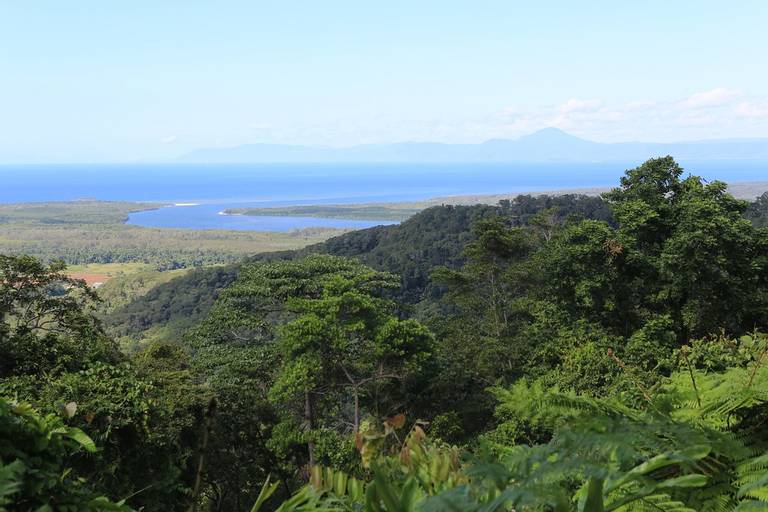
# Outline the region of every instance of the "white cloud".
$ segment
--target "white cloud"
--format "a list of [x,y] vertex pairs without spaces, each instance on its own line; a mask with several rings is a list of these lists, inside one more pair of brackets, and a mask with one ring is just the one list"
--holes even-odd
[[[547,127],[556,127],[586,139],[604,142],[639,141],[656,142],[736,137],[768,137],[768,95],[760,96],[721,87],[691,95],[682,94],[665,98],[628,97],[620,101],[570,94],[543,105],[510,104],[488,115],[457,118],[447,114],[424,119],[415,114],[409,119],[402,119],[395,115],[382,115],[374,119],[338,119],[333,121],[334,130],[329,130],[326,123],[305,124],[300,122],[287,124],[277,122],[273,125],[258,120],[241,124],[242,143],[263,142],[341,146],[363,143],[385,143],[407,140],[457,143],[476,142],[499,138],[513,139]],[[223,145],[232,146],[228,139]]]
[[617,103],[611,103],[598,100],[569,99],[563,103],[526,109],[512,107],[504,109],[499,113],[496,120],[490,120],[487,125],[488,138],[505,137],[513,138],[545,127],[554,126],[587,138],[606,141],[639,140],[654,141],[753,136],[768,136],[768,97],[749,96],[741,91],[720,87],[683,98],[663,101],[634,100]]
[[629,111],[643,110],[647,110],[653,107],[658,103],[650,101],[645,101],[639,100],[641,101],[630,101],[624,104],[624,110]]
[[573,98],[559,106],[559,110],[564,113],[577,112],[588,112],[597,110],[603,104],[598,100],[585,100]]
[[177,140],[177,136],[175,135],[171,135],[169,136],[164,137],[160,140],[165,144],[169,144],[174,142]]
[[708,91],[700,92],[694,94],[678,103],[678,107],[684,109],[694,109],[710,107],[715,107],[725,105],[731,103],[742,95],[741,91],[728,89],[720,87]]
[[737,115],[744,118],[753,119],[768,119],[768,102],[759,103],[755,103],[748,101],[743,101],[736,105],[734,112]]

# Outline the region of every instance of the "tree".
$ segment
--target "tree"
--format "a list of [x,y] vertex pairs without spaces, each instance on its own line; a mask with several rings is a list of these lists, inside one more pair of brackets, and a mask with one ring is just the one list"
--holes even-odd
[[755,202],[750,203],[745,213],[745,217],[753,223],[757,227],[768,227],[768,192],[765,192],[754,201]]
[[[454,309],[450,318],[438,317],[432,323],[449,357],[444,368],[452,369],[451,360],[460,361],[441,395],[472,396],[465,408],[484,400],[461,389],[460,384],[479,379],[486,387],[499,378],[513,379],[523,374],[548,377],[551,382],[581,387],[591,382],[595,393],[609,393],[615,383],[613,372],[596,372],[602,365],[597,355],[611,347],[621,360],[643,367],[645,377],[654,380],[669,371],[668,361],[673,350],[692,338],[723,331],[736,336],[765,325],[764,311],[768,308],[768,231],[755,227],[742,216],[748,204],[729,195],[723,182],[706,183],[696,176],[683,177],[683,169],[670,157],[652,159],[625,173],[620,186],[603,196],[614,215],[600,219],[578,219],[546,210],[528,211],[526,197],[500,205],[507,218],[476,222],[475,241],[466,246],[466,262],[460,270],[440,269],[433,276],[448,288],[447,297]],[[515,227],[513,212],[526,216],[524,228]],[[462,347],[472,347],[470,357],[462,357]],[[514,358],[518,361],[503,372],[504,363]]]
[[674,321],[679,341],[702,336],[721,328],[731,333],[738,334],[761,324],[768,286],[768,236],[742,217],[748,203],[736,199],[726,192],[726,185],[721,182],[704,183],[701,178],[694,176],[681,179],[682,170],[670,156],[651,160],[636,169],[627,172],[619,187],[606,195],[619,224],[615,237],[629,263],[622,277],[643,294],[633,300],[639,307],[655,315],[669,314]]
[[130,503],[146,510],[173,510],[185,507],[189,457],[195,446],[201,393],[188,374],[171,380],[166,371],[141,371],[120,353],[115,342],[107,336],[94,314],[97,297],[84,283],[67,277],[63,263],[45,265],[31,257],[0,257],[0,396],[31,403],[45,413],[53,413],[68,403],[77,403],[77,410],[68,420],[97,442],[101,449],[89,455],[74,453],[68,456],[68,464],[97,491],[110,496],[130,497]]
[[625,335],[629,335],[636,324],[630,317],[636,312],[630,303],[634,294],[626,262],[627,255],[623,246],[617,240],[617,233],[605,222],[587,220],[565,227],[534,255],[530,265],[536,285],[532,289],[534,297],[555,303],[572,318],[580,318],[608,326]]
[[626,338],[650,321],[668,316],[679,344],[692,337],[699,337],[723,328],[729,333],[740,334],[762,324],[768,289],[768,237],[742,217],[747,204],[730,196],[722,182],[705,183],[698,177],[681,178],[682,170],[671,157],[650,160],[625,174],[619,187],[604,196],[614,210],[617,226],[586,220],[563,229],[533,257],[541,300],[553,300],[571,316],[595,322]]
[[433,279],[448,287],[448,299],[462,309],[464,320],[472,321],[473,327],[493,338],[500,339],[506,335],[510,325],[511,304],[519,297],[524,285],[517,264],[526,259],[532,250],[533,245],[527,232],[520,228],[511,228],[503,217],[491,217],[477,222],[472,229],[476,239],[467,245],[463,253],[467,262],[459,272],[445,267],[438,267],[432,274]]
[[[192,353],[192,365],[217,397],[218,405],[212,428],[211,445],[206,455],[205,492],[214,509],[242,509],[252,500],[255,487],[244,482],[264,481],[270,471],[276,472],[285,491],[290,491],[298,468],[306,463],[309,437],[325,461],[332,459],[341,464],[354,464],[351,438],[337,434],[351,429],[355,422],[354,395],[358,395],[358,418],[377,407],[384,411],[394,397],[403,398],[403,386],[413,385],[409,378],[416,370],[394,364],[410,355],[411,345],[430,341],[430,335],[415,323],[396,318],[392,303],[380,298],[380,293],[397,286],[397,277],[373,270],[352,259],[315,255],[293,261],[254,262],[244,266],[235,282],[224,290],[205,320],[186,335],[186,343]],[[310,434],[302,425],[306,394],[310,394],[312,423],[317,427]],[[323,383],[323,395],[301,387],[316,380]],[[397,372],[398,379],[387,378]]]
[[[380,451],[373,456],[369,481],[356,480],[332,470],[317,468],[309,484],[276,509],[281,512],[304,510],[439,511],[476,512],[494,510],[543,510],[559,512],[584,512],[650,510],[675,512],[764,510],[768,504],[768,457],[764,451],[768,374],[768,340],[761,334],[728,341],[723,350],[734,352],[733,365],[720,370],[700,370],[687,363],[704,363],[708,356],[690,348],[671,378],[636,405],[629,405],[623,395],[598,398],[554,388],[539,381],[520,381],[512,386],[493,389],[498,401],[499,428],[479,440],[479,451],[459,457],[456,449],[429,441],[420,427],[415,427],[395,452]],[[519,437],[521,423],[537,439]]]
[[117,347],[105,334],[100,323],[93,314],[96,295],[85,283],[68,277],[63,262],[45,265],[36,259],[28,256],[17,257],[0,255],[0,378],[29,374],[55,373],[80,369],[93,361],[118,361],[120,357]]
[[459,270],[438,266],[432,273],[433,280],[448,290],[443,300],[444,307],[430,319],[430,325],[440,341],[436,349],[436,356],[440,370],[430,382],[429,399],[424,401],[426,416],[434,418],[443,431],[437,435],[446,436],[450,430],[456,439],[464,438],[485,427],[490,419],[492,404],[485,389],[500,380],[510,381],[519,375],[527,349],[514,338],[521,322],[519,303],[526,293],[529,284],[523,264],[534,249],[534,239],[525,228],[511,227],[509,217],[496,216],[476,222],[473,228],[473,239],[462,252],[466,262]]
[[271,399],[280,405],[297,407],[297,397],[302,402],[304,426],[309,432],[308,450],[310,467],[316,464],[313,433],[318,426],[317,400],[322,394],[324,402],[333,402],[333,395],[343,415],[345,398],[351,394],[351,431],[358,434],[362,410],[376,417],[397,412],[404,406],[403,393],[393,388],[396,382],[401,389],[414,376],[418,374],[428,357],[432,342],[432,335],[414,320],[400,320],[392,314],[392,303],[375,296],[370,288],[370,278],[379,278],[362,267],[360,274],[353,276],[332,275],[325,280],[322,296],[315,298],[294,298],[288,302],[288,307],[300,316],[282,327],[279,345],[283,361],[277,378],[270,392]]

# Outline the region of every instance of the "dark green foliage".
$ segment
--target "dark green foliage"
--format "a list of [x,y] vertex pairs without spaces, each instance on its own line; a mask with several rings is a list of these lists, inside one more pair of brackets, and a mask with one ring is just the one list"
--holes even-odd
[[[408,405],[409,397],[404,391],[412,387],[428,360],[433,341],[431,333],[414,320],[401,320],[393,315],[393,304],[375,295],[379,289],[396,286],[393,276],[376,272],[356,264],[353,272],[335,272],[318,276],[314,281],[323,288],[318,297],[306,296],[304,291],[288,300],[287,309],[299,316],[279,328],[278,347],[283,361],[270,392],[270,399],[284,410],[293,408],[304,421],[309,434],[309,465],[315,465],[314,430],[324,428],[329,432],[335,423],[346,422],[348,426],[334,429],[358,433],[362,414],[379,417],[398,414]],[[293,264],[299,270],[299,265],[327,265],[346,261],[337,258],[314,256]],[[332,422],[318,411],[317,404],[320,399],[330,404],[336,402],[339,412],[333,415]],[[345,409],[350,410],[346,418]]]
[[402,321],[392,315],[392,304],[379,296],[382,290],[398,286],[395,276],[373,270],[353,260],[325,255],[316,255],[293,261],[260,262],[244,265],[236,281],[223,292],[207,318],[187,335],[186,341],[193,351],[193,365],[217,397],[218,407],[212,427],[211,446],[207,453],[204,498],[215,508],[240,509],[252,500],[257,486],[243,483],[263,481],[268,467],[278,474],[284,487],[290,487],[308,456],[307,445],[311,446],[310,457],[348,467],[354,467],[354,451],[349,435],[365,414],[388,414],[391,407],[404,407],[403,400],[431,345],[431,335],[413,320]]
[[367,482],[351,481],[338,472],[318,469],[312,473],[310,484],[277,508],[284,512],[303,510],[428,511],[470,511],[515,510],[576,512],[615,511],[729,511],[764,510],[768,504],[768,457],[763,454],[767,438],[764,429],[754,429],[747,418],[766,417],[763,409],[768,402],[768,366],[763,358],[768,351],[768,339],[756,335],[733,343],[739,352],[750,355],[741,366],[731,366],[723,372],[687,371],[682,367],[639,406],[627,406],[623,396],[597,398],[523,381],[509,388],[497,388],[499,427],[482,439],[481,445],[493,452],[467,456],[461,464],[453,449],[426,441],[422,430],[417,426],[392,456],[383,450],[375,456]]
[[446,410],[461,411],[457,417],[460,423],[455,427],[471,432],[483,429],[489,420],[490,400],[484,389],[502,379],[511,379],[518,375],[523,364],[521,351],[512,337],[519,325],[515,306],[525,288],[526,276],[518,271],[518,265],[528,257],[533,248],[534,242],[527,232],[520,228],[510,228],[508,219],[497,216],[477,222],[473,228],[474,241],[467,245],[463,254],[467,262],[460,271],[440,266],[433,273],[433,279],[447,288],[447,300],[459,310],[438,317],[431,322],[441,342],[437,349],[440,372],[431,383],[429,402],[440,411]]
[[461,254],[463,248],[471,239],[471,227],[475,221],[494,214],[498,208],[478,205],[474,206],[443,206],[429,208],[396,226],[382,226],[350,233],[330,239],[322,244],[305,249],[304,252],[322,252],[340,256],[359,258],[365,264],[379,270],[395,273],[401,278],[401,286],[393,297],[399,302],[411,304],[437,296],[439,292],[430,281],[429,276],[432,268],[440,265],[455,266],[463,261]]
[[539,295],[557,304],[570,316],[604,324],[619,330],[626,326],[629,320],[622,315],[632,314],[632,310],[625,302],[631,295],[631,282],[623,272],[624,251],[616,240],[614,231],[607,223],[590,220],[567,226],[555,235],[535,256],[531,264],[542,285],[547,288]]
[[401,287],[394,297],[398,301],[413,305],[421,301],[433,301],[441,295],[444,288],[435,285],[430,278],[431,270],[442,265],[453,269],[466,261],[463,253],[465,246],[473,240],[472,228],[477,221],[496,216],[506,219],[510,225],[521,226],[530,224],[541,212],[550,212],[549,222],[556,226],[569,218],[594,218],[607,221],[612,219],[611,212],[601,198],[571,195],[534,197],[523,195],[503,202],[497,207],[483,205],[467,206],[440,206],[427,209],[396,226],[384,226],[348,233],[302,251],[309,252],[319,251],[341,256],[356,257],[373,268],[394,273],[401,277]]
[[554,227],[563,223],[569,219],[589,219],[613,223],[613,213],[610,207],[602,198],[571,194],[554,196],[544,195],[533,196],[527,195],[520,195],[510,200],[503,200],[499,202],[500,215],[511,220],[515,226],[547,226]]
[[[101,448],[95,452],[41,452],[55,472],[63,464],[77,476],[77,496],[106,495],[145,510],[255,510],[283,503],[278,510],[456,511],[495,510],[566,511],[649,510],[694,511],[763,510],[767,505],[768,341],[754,330],[766,327],[768,304],[768,232],[758,226],[762,202],[749,205],[726,194],[724,184],[687,176],[671,158],[659,158],[627,172],[619,187],[602,198],[523,196],[491,206],[429,208],[400,225],[355,232],[298,252],[259,255],[239,265],[194,271],[163,284],[106,318],[111,331],[133,342],[130,358],[120,353],[93,315],[93,292],[65,276],[63,265],[46,266],[31,258],[3,257],[0,269],[0,395],[28,400],[47,413],[60,409]],[[6,459],[0,437],[0,503],[19,495],[20,465]],[[465,457],[444,442],[456,442],[468,449]]]
[[[268,261],[295,258],[314,253],[324,253],[360,259],[363,263],[379,270],[396,273],[401,279],[401,286],[389,294],[400,303],[415,304],[423,299],[438,296],[441,292],[430,283],[429,274],[433,267],[439,265],[458,266],[463,260],[461,253],[464,246],[471,238],[471,226],[474,220],[490,214],[496,209],[489,206],[457,207],[447,206],[427,209],[399,225],[377,227],[348,233],[295,253],[278,253],[253,256],[250,261]],[[205,316],[221,289],[233,282],[240,265],[196,270],[159,286],[148,294],[115,311],[106,321],[111,330],[120,336],[138,337],[149,328],[169,324],[183,330]]]
[[240,267],[232,265],[219,267],[211,267],[193,270],[186,274],[158,286],[126,305],[118,308],[105,319],[106,325],[115,335],[139,338],[147,329],[169,326],[173,332],[180,334],[200,320],[207,314],[222,289],[233,282]]
[[[77,414],[71,410],[70,421],[96,441],[101,450],[89,456],[69,456],[68,464],[81,476],[87,478],[91,488],[112,497],[127,497],[130,504],[150,510],[169,510],[183,508],[190,482],[184,475],[195,445],[200,404],[204,398],[189,374],[180,370],[174,374],[168,367],[145,365],[132,366],[103,331],[94,315],[93,292],[81,282],[68,279],[61,264],[44,265],[31,257],[2,257],[0,261],[0,355],[0,395],[31,402],[46,413],[56,411],[61,403],[77,404]],[[167,364],[185,365],[177,354],[168,353]],[[163,356],[162,351],[155,351],[156,360]]]
[[648,161],[639,168],[627,172],[621,187],[605,196],[615,212],[616,225],[594,220],[567,223],[555,230],[528,262],[524,262],[510,280],[513,285],[525,284],[519,273],[530,276],[528,289],[517,293],[526,297],[525,303],[509,303],[507,315],[522,307],[528,317],[519,330],[521,338],[540,346],[554,345],[557,358],[547,363],[556,366],[566,359],[569,343],[561,343],[576,324],[598,333],[602,349],[613,348],[623,357],[642,363],[646,370],[664,368],[664,360],[675,346],[692,337],[699,337],[722,330],[737,335],[763,325],[768,296],[768,237],[741,217],[746,204],[728,195],[722,183],[703,184],[697,177],[681,178],[682,170],[670,157]]
[[[756,229],[741,216],[748,205],[726,193],[726,185],[721,182],[704,184],[700,178],[691,176],[681,180],[682,169],[669,157],[648,161],[622,178],[622,187],[606,195],[614,210],[619,226],[615,234],[616,246],[606,247],[606,252],[617,253],[615,265],[638,296],[629,298],[640,315],[636,320],[643,321],[648,314],[669,314],[673,321],[679,340],[702,336],[722,328],[733,333],[740,333],[762,323],[766,302],[765,290],[768,283],[768,234]],[[635,323],[633,330],[640,327],[634,319],[628,318],[629,324]]]
[[[434,267],[458,268],[465,260],[462,251],[473,238],[472,227],[477,220],[500,215],[516,226],[538,221],[538,229],[544,237],[552,228],[570,218],[593,218],[610,221],[612,217],[606,205],[599,197],[571,196],[520,196],[497,207],[484,205],[466,206],[438,206],[426,209],[398,225],[382,226],[347,233],[298,251],[260,254],[252,257],[250,261],[267,261],[298,258],[315,252],[355,258],[374,269],[394,273],[400,277],[401,286],[387,295],[400,304],[402,309],[413,309],[421,317],[429,315],[446,288],[431,280],[430,275]],[[220,288],[232,282],[240,266],[232,265],[217,269],[202,269],[160,285],[150,293],[117,310],[105,320],[111,331],[120,336],[139,338],[148,328],[168,325],[171,332],[163,336],[171,339],[206,315]],[[549,213],[540,220],[535,217],[543,212]]]
[[[527,226],[517,228],[516,215],[499,216],[475,223],[474,239],[463,252],[466,262],[460,270],[439,267],[433,277],[448,289],[443,310],[436,309],[430,323],[440,341],[437,351],[441,376],[431,382],[433,415],[455,412],[468,438],[488,425],[489,403],[483,389],[498,382],[509,383],[524,375],[542,377],[550,384],[598,395],[612,394],[630,385],[620,367],[633,367],[634,379],[651,384],[671,371],[673,351],[692,337],[699,337],[722,330],[735,336],[765,325],[768,306],[768,237],[741,217],[747,204],[728,195],[722,183],[705,184],[697,177],[682,178],[682,169],[669,157],[649,161],[626,174],[620,187],[605,196],[615,218],[587,219],[546,210],[524,209],[530,197],[502,206],[501,211],[521,211]],[[448,396],[455,407],[441,400]],[[567,205],[585,205],[584,200]],[[613,359],[605,356],[612,349]]]
[[[129,507],[113,502],[95,492],[90,484],[82,480],[82,476],[70,466],[71,457],[81,452],[95,452],[98,448],[82,430],[68,426],[55,414],[41,415],[27,404],[12,402],[0,397],[0,511],[23,510],[50,510],[95,512],[96,511],[119,510],[130,511]],[[69,403],[64,410],[65,417],[74,413],[78,404]]]
[[72,463],[83,476],[87,477],[92,486],[111,496],[130,497],[128,501],[133,507],[149,510],[171,510],[183,507],[191,484],[189,474],[199,431],[198,427],[205,396],[186,375],[155,371],[142,374],[126,363],[119,365],[95,363],[80,371],[64,373],[54,378],[19,378],[6,381],[4,391],[14,396],[22,396],[48,410],[58,403],[76,402],[79,410],[70,422],[89,434],[100,448],[96,455],[73,459]]
[[93,301],[96,295],[82,282],[71,279],[64,272],[65,266],[60,263],[46,265],[29,256],[13,257],[0,255],[0,378],[30,374],[44,374],[78,370],[92,362],[101,360],[116,361],[120,358],[115,344],[104,333],[100,324],[93,316]]

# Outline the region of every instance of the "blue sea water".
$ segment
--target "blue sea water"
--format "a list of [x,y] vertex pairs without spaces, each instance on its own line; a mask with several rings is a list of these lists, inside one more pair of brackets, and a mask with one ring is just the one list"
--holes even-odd
[[[625,169],[635,167],[639,162],[612,163],[425,164],[201,164],[29,165],[0,166],[0,202],[64,201],[85,198],[156,202],[168,204],[195,203],[195,206],[176,206],[131,215],[129,223],[146,226],[206,229],[234,229],[280,231],[317,226],[360,228],[383,223],[379,221],[357,221],[303,217],[252,217],[219,215],[222,209],[240,206],[271,206],[420,200],[438,196],[536,191],[575,188],[615,186]],[[681,162],[687,171],[710,180],[717,179],[734,182],[768,180],[768,162],[742,161],[708,161],[704,162]]]
[[155,210],[144,211],[131,214],[127,223],[147,227],[167,227],[197,229],[217,229],[240,230],[271,231],[285,232],[299,229],[320,227],[354,229],[362,229],[378,225],[385,225],[397,223],[393,221],[335,219],[329,218],[281,216],[263,216],[223,215],[221,211],[227,208],[253,205],[248,203],[236,203],[210,204],[204,203],[191,205],[175,206],[169,206]]

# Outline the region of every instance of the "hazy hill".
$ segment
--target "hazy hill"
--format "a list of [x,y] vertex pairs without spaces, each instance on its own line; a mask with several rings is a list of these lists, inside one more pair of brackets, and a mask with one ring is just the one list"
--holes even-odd
[[183,162],[206,163],[227,163],[376,162],[431,162],[438,163],[467,162],[562,161],[568,162],[627,161],[645,160],[655,156],[673,155],[680,160],[745,159],[768,160],[768,139],[721,139],[667,143],[645,143],[637,142],[615,143],[599,143],[579,138],[555,128],[547,128],[514,140],[496,139],[477,144],[447,144],[427,142],[411,142],[377,145],[362,145],[342,148],[315,147],[290,145],[256,144],[225,148],[212,148],[196,150],[178,159]]

